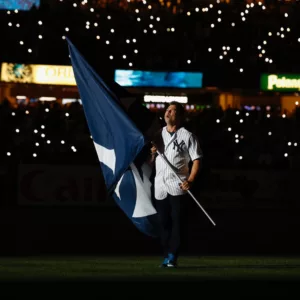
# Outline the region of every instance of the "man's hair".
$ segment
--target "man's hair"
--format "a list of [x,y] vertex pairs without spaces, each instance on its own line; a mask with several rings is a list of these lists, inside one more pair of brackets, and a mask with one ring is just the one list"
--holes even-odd
[[178,102],[174,101],[173,101],[169,103],[168,104],[167,108],[172,105],[176,106],[176,115],[180,121],[181,122],[183,122],[185,113],[185,109],[184,109],[183,105]]

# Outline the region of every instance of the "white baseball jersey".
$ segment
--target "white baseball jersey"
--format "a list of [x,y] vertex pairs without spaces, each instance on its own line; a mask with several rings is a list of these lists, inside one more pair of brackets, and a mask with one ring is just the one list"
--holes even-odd
[[[194,134],[182,127],[179,129],[172,135],[168,132],[165,126],[162,130],[162,139],[164,143],[164,158],[173,166],[173,170],[177,173],[182,180],[187,180],[189,176],[189,162],[202,157],[202,152],[198,141]],[[155,198],[158,200],[162,200],[166,198],[168,194],[175,196],[184,194],[188,192],[182,190],[179,185],[181,183],[177,177],[163,159],[158,154],[155,164],[156,168],[155,183]]]

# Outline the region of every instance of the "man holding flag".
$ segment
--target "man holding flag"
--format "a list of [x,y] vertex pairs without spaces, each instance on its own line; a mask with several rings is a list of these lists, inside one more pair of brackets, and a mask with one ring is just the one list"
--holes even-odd
[[[184,107],[179,103],[175,102],[171,102],[167,108],[164,117],[166,124],[155,140],[151,149],[153,160],[155,159],[156,172],[154,188],[155,192],[156,206],[161,226],[160,233],[161,243],[163,248],[164,258],[161,267],[177,267],[177,261],[180,247],[182,210],[187,192],[191,187],[200,169],[200,160],[202,156],[202,152],[197,138],[182,126],[184,115]],[[189,164],[192,160],[192,166],[189,171]],[[155,158],[157,152],[163,153]],[[179,178],[176,177],[176,173]]]
[[[149,152],[149,139],[155,128],[161,127],[159,123],[154,121],[148,110],[136,103],[126,106],[122,105],[115,92],[122,89],[117,83],[112,83],[108,86],[82,56],[71,42],[67,39],[74,73],[87,121],[98,157],[108,193],[112,196],[118,205],[138,229],[145,234],[152,237],[160,237],[164,248],[164,257],[163,267],[176,267],[180,240],[180,208],[184,195],[188,192],[215,226],[214,223],[189,190],[200,168],[201,149],[197,140],[194,135],[182,127],[184,108],[178,103],[171,103],[165,114],[166,127],[159,131],[158,148],[153,147],[151,151],[160,154],[156,161],[156,171],[154,191],[156,200],[154,206],[152,200],[152,184],[150,179],[152,171],[152,167],[148,160]],[[169,218],[169,213],[171,213],[172,226],[168,228]],[[191,160],[193,165],[190,174],[188,165]],[[138,112],[144,115],[140,119],[136,119]],[[154,143],[158,142],[154,138]]]

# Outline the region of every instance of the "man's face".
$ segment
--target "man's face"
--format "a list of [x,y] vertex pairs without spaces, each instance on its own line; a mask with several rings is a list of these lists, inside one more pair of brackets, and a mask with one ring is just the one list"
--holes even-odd
[[165,121],[167,124],[168,125],[175,125],[177,121],[176,114],[176,106],[174,105],[170,105],[167,109],[164,116]]

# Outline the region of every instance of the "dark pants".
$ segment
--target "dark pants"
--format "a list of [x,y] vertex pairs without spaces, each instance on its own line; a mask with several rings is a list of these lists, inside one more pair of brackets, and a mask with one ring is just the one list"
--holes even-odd
[[156,200],[156,207],[160,223],[160,234],[161,244],[163,248],[164,257],[168,257],[168,253],[173,253],[177,259],[181,240],[181,233],[182,209],[184,204],[186,195],[174,196],[168,194],[167,198],[160,200]]

